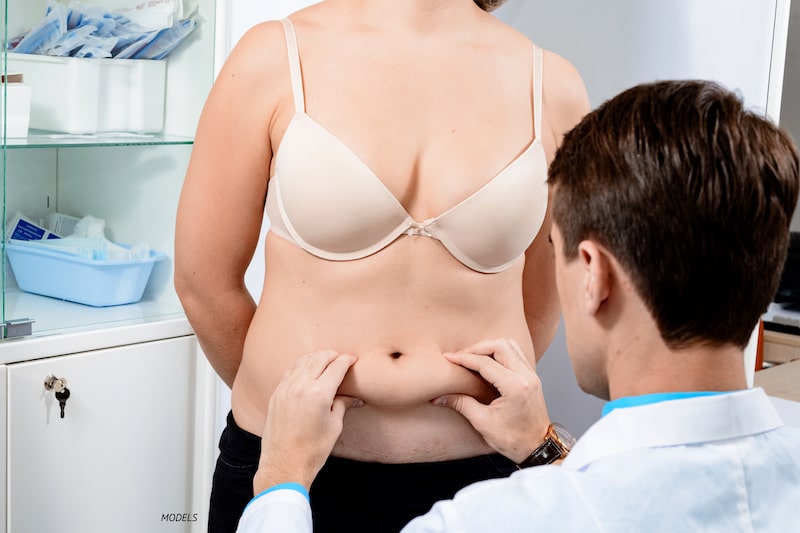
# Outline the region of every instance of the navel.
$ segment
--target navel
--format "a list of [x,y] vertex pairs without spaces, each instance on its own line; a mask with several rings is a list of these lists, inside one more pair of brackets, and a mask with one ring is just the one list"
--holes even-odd
[[400,358],[403,354],[403,353],[399,351],[395,351],[389,354],[391,358],[396,360]]

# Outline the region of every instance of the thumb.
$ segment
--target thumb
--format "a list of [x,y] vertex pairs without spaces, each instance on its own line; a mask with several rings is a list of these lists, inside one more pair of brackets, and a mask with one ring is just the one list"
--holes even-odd
[[476,421],[482,416],[485,406],[481,404],[476,399],[471,396],[463,394],[448,394],[436,398],[431,402],[435,405],[444,406],[452,409],[458,412],[468,420],[474,427]]
[[354,408],[361,407],[364,403],[361,399],[350,396],[339,395],[335,397],[331,408],[332,412],[339,417],[342,418],[347,410]]

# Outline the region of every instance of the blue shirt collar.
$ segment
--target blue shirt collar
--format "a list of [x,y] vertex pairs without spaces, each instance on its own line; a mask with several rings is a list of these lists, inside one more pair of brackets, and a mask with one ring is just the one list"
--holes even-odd
[[605,416],[616,408],[624,408],[638,406],[666,401],[705,396],[727,394],[736,391],[725,391],[721,392],[707,391],[698,391],[696,392],[671,392],[647,394],[636,396],[622,397],[607,403],[603,408],[601,416]]

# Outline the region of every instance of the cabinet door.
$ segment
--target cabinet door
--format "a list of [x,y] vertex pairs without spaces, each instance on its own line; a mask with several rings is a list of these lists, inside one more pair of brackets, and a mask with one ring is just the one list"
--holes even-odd
[[[206,381],[207,366],[193,335],[35,361],[8,366],[8,451],[8,533],[57,531],[65,533],[120,532],[205,532],[208,468],[203,466],[209,453]],[[66,379],[70,393],[63,420],[53,392],[44,390],[45,378],[50,374]]]

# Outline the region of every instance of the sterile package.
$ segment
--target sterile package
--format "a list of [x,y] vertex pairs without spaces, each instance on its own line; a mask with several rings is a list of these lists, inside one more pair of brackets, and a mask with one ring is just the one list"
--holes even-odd
[[[164,7],[168,12],[168,16],[148,17],[148,26],[142,26],[124,13],[109,10],[107,6],[88,5],[75,0],[67,4],[49,0],[44,17],[24,34],[11,38],[9,48],[18,53],[66,57],[140,59],[162,59],[181,43],[200,23],[201,17],[196,11],[186,13],[181,2],[174,0],[145,3],[138,2],[131,14],[158,13]],[[184,14],[188,16],[173,21],[173,14]],[[167,25],[154,24],[160,20]]]
[[[49,240],[27,240],[23,242],[34,245],[40,250],[48,250],[83,258],[87,260],[100,261],[124,261],[144,259],[149,258],[151,250],[147,244],[141,243],[134,246],[122,246],[103,237],[78,237],[70,236]],[[9,242],[20,242],[13,239]]]
[[[0,75],[0,82],[6,86],[0,88],[0,124],[5,124],[5,131],[0,126],[0,139],[4,134],[8,138],[24,138],[28,135],[31,101],[31,87],[24,83],[23,73],[10,73],[5,75]],[[4,101],[7,96],[8,100],[7,106]],[[5,110],[9,112],[6,120]]]
[[38,240],[59,239],[60,235],[50,231],[32,220],[26,217],[21,212],[16,212],[9,220],[6,227],[6,242],[12,239],[19,240]]
[[47,230],[61,236],[65,236],[70,235],[74,232],[76,225],[80,222],[80,218],[71,216],[61,213],[51,213],[46,217],[45,224]]
[[31,86],[30,128],[77,134],[88,134],[100,132],[124,132],[155,133],[163,130],[165,95],[166,71],[165,61],[56,57],[28,54],[8,53],[7,57],[8,69],[24,73],[26,83]]
[[199,0],[163,0],[145,3],[140,0],[83,0],[83,4],[96,5],[101,5],[106,8],[125,15],[140,26],[149,30],[160,30],[170,27],[177,21],[184,20],[194,15],[198,11]]

